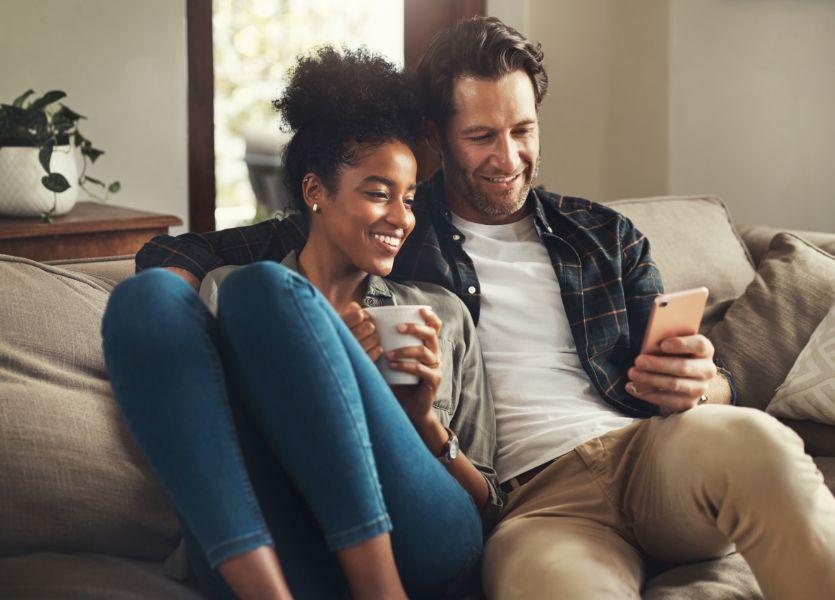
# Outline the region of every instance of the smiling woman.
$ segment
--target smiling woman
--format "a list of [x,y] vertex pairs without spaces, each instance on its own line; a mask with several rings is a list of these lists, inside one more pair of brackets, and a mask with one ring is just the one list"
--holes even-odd
[[[181,515],[190,566],[206,592],[213,597],[337,597],[434,598],[465,591],[477,582],[484,528],[494,523],[502,503],[492,462],[495,451],[495,420],[475,328],[463,303],[451,293],[431,284],[388,281],[394,260],[412,230],[417,167],[412,147],[423,136],[422,117],[407,76],[391,63],[365,51],[338,51],[326,46],[297,62],[286,89],[275,105],[293,133],[284,153],[287,183],[299,212],[284,220],[189,237],[206,241],[211,248],[242,251],[241,260],[230,257],[204,276],[199,295],[180,278],[163,268],[141,269],[147,255],[171,240],[156,237],[136,256],[140,273],[118,285],[111,295],[103,325],[105,359],[115,395],[136,440]],[[419,320],[397,326],[414,345],[383,349],[369,306],[411,305]],[[418,380],[417,384],[389,387],[374,363]]]

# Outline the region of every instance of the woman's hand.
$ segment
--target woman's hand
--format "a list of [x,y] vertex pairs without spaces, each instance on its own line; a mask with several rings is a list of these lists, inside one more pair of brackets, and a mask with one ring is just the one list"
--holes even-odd
[[[422,345],[410,346],[387,352],[385,356],[392,370],[413,374],[419,377],[419,384],[410,386],[394,386],[393,390],[408,416],[419,432],[436,420],[432,407],[436,395],[442,380],[440,347],[438,339],[438,335],[442,327],[442,322],[431,310],[421,309],[421,316],[426,324],[409,323],[398,326],[398,332],[414,335],[422,341]],[[403,359],[414,359],[418,362],[407,361]]]
[[356,302],[351,302],[347,307],[340,315],[356,339],[357,339],[372,361],[376,361],[383,353],[375,326],[367,312]]

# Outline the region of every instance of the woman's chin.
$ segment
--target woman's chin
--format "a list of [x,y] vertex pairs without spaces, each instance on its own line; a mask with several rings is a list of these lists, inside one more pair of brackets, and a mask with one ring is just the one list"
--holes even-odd
[[394,259],[392,258],[385,259],[378,259],[369,261],[368,268],[364,270],[370,274],[376,275],[382,277],[387,277],[393,269]]

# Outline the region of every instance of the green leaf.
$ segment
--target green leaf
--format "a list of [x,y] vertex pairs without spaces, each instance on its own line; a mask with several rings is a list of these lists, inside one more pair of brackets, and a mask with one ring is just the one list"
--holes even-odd
[[53,114],[52,124],[56,131],[61,132],[65,132],[71,129],[75,126],[75,120],[70,119],[60,113]]
[[65,105],[61,103],[61,109],[57,112],[63,114],[68,118],[75,120],[86,119],[86,117],[77,113]]
[[85,182],[88,181],[102,187],[105,187],[105,183],[100,180],[97,179],[90,176],[85,175],[84,180],[85,178]]
[[51,173],[50,168],[50,161],[53,151],[55,143],[54,140],[50,139],[42,146],[39,152],[39,160],[46,173],[49,174]]
[[66,96],[66,92],[55,90],[45,93],[41,98],[40,98],[32,102],[26,109],[29,112],[41,111],[47,106],[57,101]]
[[96,161],[98,157],[105,153],[103,151],[95,148],[89,147],[85,144],[81,149],[82,154],[88,157],[92,162]]
[[42,183],[47,189],[56,193],[61,193],[69,189],[70,185],[64,176],[58,173],[51,173],[50,175],[44,176],[41,180]]
[[73,134],[74,147],[78,147],[85,141],[86,141],[84,137],[77,131]]
[[121,186],[119,181],[115,181],[108,186],[108,192],[113,193],[117,193],[121,190]]
[[13,102],[13,107],[22,107],[23,103],[30,95],[34,94],[34,90],[30,89],[23,94],[17,98]]

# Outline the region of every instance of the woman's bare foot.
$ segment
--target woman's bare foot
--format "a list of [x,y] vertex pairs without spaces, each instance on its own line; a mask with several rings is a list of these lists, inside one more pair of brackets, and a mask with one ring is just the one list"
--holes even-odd
[[407,596],[403,588],[396,566],[391,545],[390,535],[386,533],[372,538],[366,541],[337,552],[338,559],[346,575],[353,599],[358,600],[407,600]]
[[288,587],[275,552],[271,546],[262,546],[254,550],[237,555],[219,564],[218,570],[229,586],[241,600],[292,600],[292,595]]

